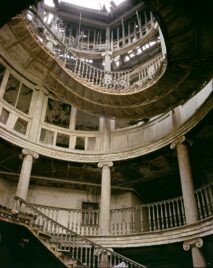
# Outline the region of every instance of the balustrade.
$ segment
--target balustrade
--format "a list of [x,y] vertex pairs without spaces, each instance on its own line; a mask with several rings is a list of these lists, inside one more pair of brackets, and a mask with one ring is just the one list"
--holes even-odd
[[146,267],[125,257],[99,245],[84,237],[72,231],[44,214],[35,207],[35,205],[29,204],[19,198],[14,199],[25,207],[22,209],[26,212],[31,214],[32,216],[29,223],[27,223],[32,230],[37,230],[41,237],[45,237],[44,242],[57,247],[57,251],[62,253],[64,252],[68,253],[68,258],[71,260],[76,260],[86,267],[94,268],[97,267],[102,267],[101,265],[103,257],[105,258],[105,265],[107,262],[107,267],[111,267],[120,263],[124,261],[127,267],[135,268],[144,268]]
[[49,206],[38,205],[33,204],[38,210],[52,219],[62,224],[66,227],[70,229],[79,234],[89,236],[98,235],[99,231],[99,210],[95,210],[69,209],[58,208]]
[[[90,64],[83,59],[76,57],[70,48],[70,46],[62,42],[65,38],[59,38],[59,35],[49,29],[49,28],[35,12],[32,9],[27,11],[25,16],[23,17],[29,29],[33,35],[38,41],[42,46],[47,47],[51,54],[65,66],[70,73],[72,75],[84,82],[99,88],[103,88],[117,90],[120,92],[134,90],[139,87],[143,86],[149,80],[155,81],[158,75],[162,73],[162,55],[151,59],[149,62],[137,69],[137,71],[133,70],[127,70],[118,72],[110,71],[105,71],[96,67]],[[138,79],[136,83],[132,77],[137,72]],[[43,27],[41,31],[41,23]],[[39,21],[39,27],[37,26]]]
[[[111,210],[111,235],[122,235],[140,233],[150,231],[158,231],[177,227],[185,225],[186,223],[183,201],[182,197],[172,199],[133,207]],[[34,204],[33,204],[37,209],[52,219],[59,222],[68,228],[82,235],[91,236],[99,235],[99,210],[66,209]],[[195,191],[199,212],[199,219],[201,220],[213,215],[213,184],[208,184]]]
[[195,191],[195,194],[197,202],[199,214],[199,219],[203,219],[212,215],[213,213],[213,183],[206,185]]

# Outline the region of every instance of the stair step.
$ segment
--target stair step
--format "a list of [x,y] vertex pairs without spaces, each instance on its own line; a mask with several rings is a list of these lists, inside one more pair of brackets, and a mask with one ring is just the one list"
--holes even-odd
[[62,249],[58,248],[57,251],[60,252],[68,252],[69,254],[70,250],[68,249]]
[[38,235],[42,237],[43,238],[47,239],[51,239],[51,235],[47,233],[40,231],[38,231]]

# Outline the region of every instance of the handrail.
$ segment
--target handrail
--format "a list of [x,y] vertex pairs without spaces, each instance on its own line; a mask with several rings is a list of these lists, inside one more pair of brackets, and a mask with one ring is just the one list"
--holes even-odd
[[66,245],[66,247],[71,246],[70,247],[77,249],[72,252],[73,256],[77,259],[82,263],[86,263],[91,268],[96,266],[91,266],[91,263],[88,263],[88,258],[83,254],[83,250],[88,248],[93,249],[92,254],[94,256],[98,256],[101,263],[101,258],[105,257],[105,261],[107,261],[111,267],[123,261],[129,266],[133,268],[144,268],[147,266],[142,265],[108,249],[99,245],[92,241],[76,233],[57,222],[47,216],[39,211],[36,207],[26,202],[21,198],[15,196],[15,201],[20,204],[24,204],[27,209],[32,214],[37,217],[32,217],[31,221],[31,225],[33,225],[40,228],[46,235],[50,235],[52,240],[56,239],[58,243],[62,244],[62,246]]
[[[111,235],[119,235],[139,233],[158,230],[163,230],[185,225],[186,223],[183,201],[183,197],[178,197],[170,199],[125,208],[111,209]],[[31,204],[39,209],[38,210],[51,217],[57,220],[60,218],[61,223],[64,225],[80,234],[88,236],[95,236],[99,235],[99,210],[92,210],[74,209],[62,208],[37,204]],[[197,202],[199,215],[198,214],[200,220],[213,215],[213,182],[206,185],[194,191]]]
[[[165,59],[162,54],[159,59],[159,55],[151,59],[148,64],[142,65],[138,68],[136,74],[134,70],[129,69],[121,71],[106,71],[90,64],[84,60],[76,56],[69,47],[70,46],[64,44],[52,31],[43,21],[41,17],[32,8],[24,12],[22,17],[24,20],[28,28],[32,33],[38,40],[43,46],[46,41],[46,46],[56,59],[61,61],[66,69],[74,76],[82,82],[86,84],[90,87],[92,83],[95,88],[100,90],[105,88],[109,91],[112,90],[118,92],[135,91],[147,86],[148,80],[152,80],[152,84],[156,82],[156,81],[165,70],[166,69],[161,67],[164,66]],[[38,21],[46,29],[41,31],[38,27]],[[32,18],[31,20],[27,19],[27,14],[31,14]],[[43,41],[39,40],[39,35],[42,40]],[[134,75],[134,79],[130,78]]]

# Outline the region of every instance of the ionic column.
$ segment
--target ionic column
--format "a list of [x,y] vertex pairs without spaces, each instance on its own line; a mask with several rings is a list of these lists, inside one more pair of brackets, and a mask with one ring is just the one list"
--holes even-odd
[[101,189],[101,193],[100,210],[100,216],[99,220],[100,232],[101,235],[109,235],[110,233],[111,219],[110,219],[111,199],[111,172],[110,167],[114,166],[112,162],[101,162],[97,164],[99,168],[102,168]]
[[[172,149],[176,147],[177,153],[178,161],[180,176],[182,192],[184,207],[186,220],[186,224],[191,224],[195,223],[198,219],[198,212],[197,205],[194,193],[194,189],[191,169],[187,145],[184,143],[186,140],[185,136],[182,136],[178,138],[170,145]],[[194,242],[194,240],[193,239],[189,244],[190,246],[186,246],[186,242],[185,241],[184,248],[185,250],[190,248],[191,247],[193,266],[194,267],[206,267],[205,261],[200,250],[199,250],[197,242]],[[191,245],[196,245],[196,248],[195,246],[191,246]]]
[[171,144],[171,148],[175,148],[176,146],[178,161],[181,184],[183,199],[184,207],[185,211],[186,221],[187,224],[191,224],[196,222],[198,217],[198,211],[194,193],[194,189],[192,175],[187,145],[184,143],[186,139],[185,136],[182,136],[178,138]]
[[187,241],[184,242],[183,245],[184,250],[187,251],[191,249],[192,255],[193,267],[201,268],[207,267],[207,265],[203,256],[200,249],[203,245],[203,241],[202,238],[194,238],[196,239],[191,239]]
[[[23,149],[22,152],[21,156],[20,156],[23,160],[20,174],[18,184],[16,193],[16,197],[18,197],[24,200],[28,199],[27,198],[28,191],[30,180],[31,173],[33,161],[33,159],[37,159],[39,156],[37,153],[32,151],[28,149]],[[21,204],[16,204],[15,209],[15,210],[19,209],[19,205]]]

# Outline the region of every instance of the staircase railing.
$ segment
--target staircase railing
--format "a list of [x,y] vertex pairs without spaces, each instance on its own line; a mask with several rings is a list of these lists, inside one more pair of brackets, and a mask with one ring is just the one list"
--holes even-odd
[[135,268],[145,268],[145,266],[140,264],[125,257],[108,249],[103,247],[80,235],[79,235],[55,221],[39,211],[35,206],[26,202],[20,198],[15,197],[15,201],[19,204],[24,205],[24,211],[33,215],[30,224],[31,228],[36,228],[40,233],[44,237],[49,239],[50,243],[54,244],[59,252],[63,252],[69,260],[76,260],[85,267],[94,268],[110,268],[115,266],[121,263],[125,263],[126,266],[122,267]]
[[121,71],[106,71],[100,68],[94,66],[86,61],[86,60],[76,56],[69,47],[63,43],[47,25],[43,22],[41,17],[32,9],[28,9],[22,17],[31,33],[40,44],[48,49],[49,52],[66,67],[67,71],[73,76],[89,86],[97,87],[108,90],[116,90],[116,92],[122,92],[139,90],[151,83],[155,83],[157,80],[163,73],[165,69],[165,58],[159,54],[146,62],[144,66],[137,67],[137,71],[129,69]]

